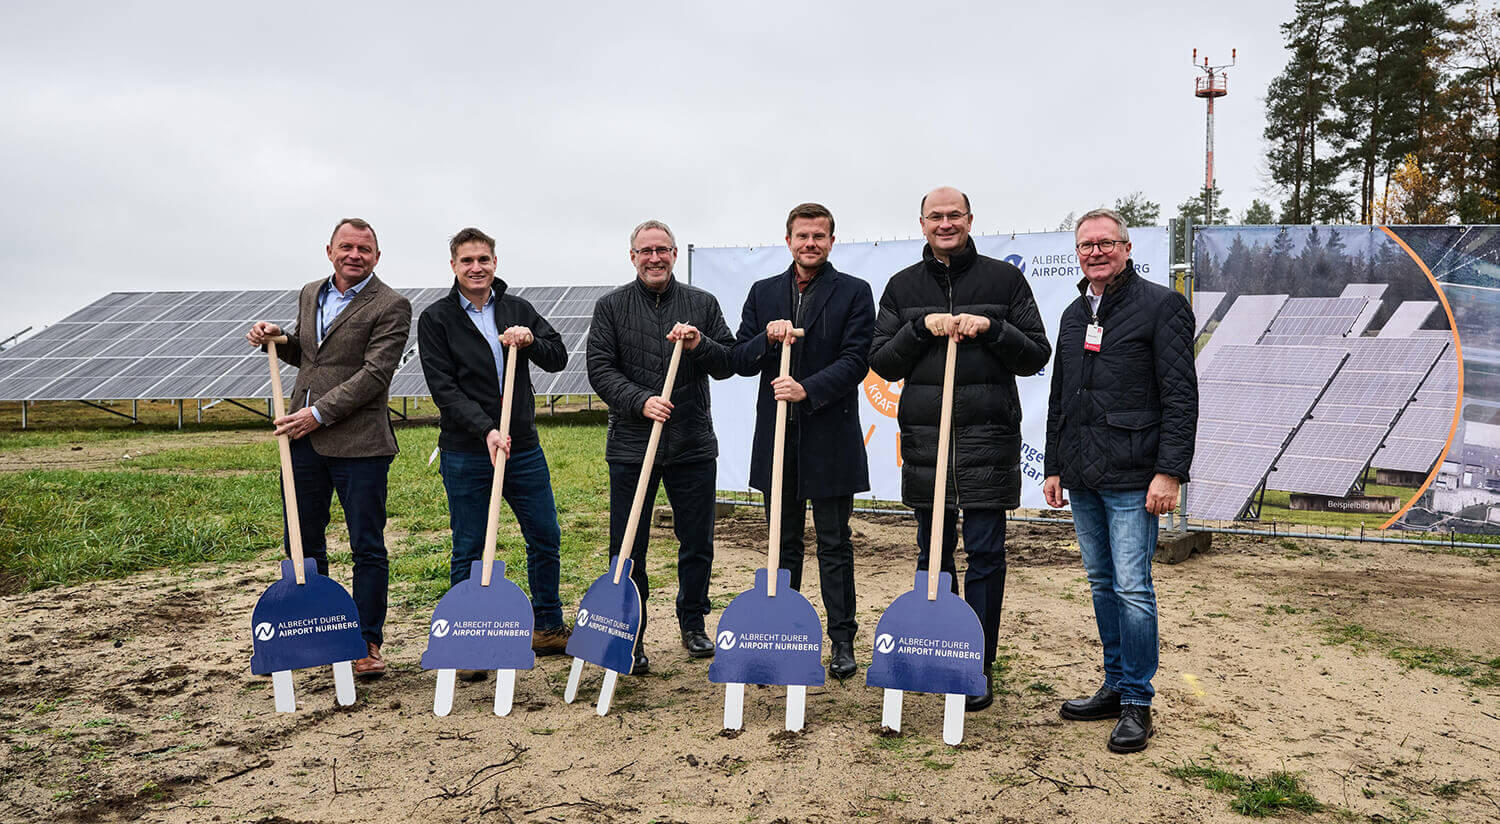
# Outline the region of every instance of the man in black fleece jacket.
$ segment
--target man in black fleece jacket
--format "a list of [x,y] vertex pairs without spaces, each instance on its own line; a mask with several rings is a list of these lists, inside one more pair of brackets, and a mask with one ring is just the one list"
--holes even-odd
[[[969,233],[973,222],[968,196],[956,189],[944,186],[923,197],[920,222],[927,241],[922,261],[893,275],[881,297],[870,357],[871,368],[886,381],[905,380],[898,409],[901,440],[903,502],[917,511],[918,568],[928,561],[947,338],[958,338],[941,567],[955,576],[958,510],[963,512],[963,536],[967,562],[962,595],[979,617],[985,635],[984,668],[988,685],[996,654],[1005,578],[1005,510],[1018,507],[1020,499],[1021,406],[1014,377],[1038,373],[1052,352],[1033,295],[1022,273],[1009,263],[979,255]],[[993,699],[992,684],[982,696],[970,696],[965,705],[970,711],[986,708]]]
[[[503,450],[507,456],[503,495],[516,517],[527,548],[527,571],[534,614],[533,649],[540,655],[563,653],[570,634],[563,620],[559,592],[560,566],[560,533],[548,467],[535,429],[533,392],[529,377],[529,363],[553,373],[566,367],[567,351],[560,335],[525,299],[507,294],[505,281],[496,279],[495,240],[478,229],[466,228],[450,239],[450,264],[457,280],[450,294],[424,309],[418,323],[419,353],[425,379],[440,413],[440,469],[448,499],[453,542],[450,581],[453,585],[469,577],[472,562],[481,558],[488,517],[488,503],[497,453]],[[519,346],[508,443],[499,434],[506,352],[510,345]],[[466,672],[466,678],[483,678],[483,672]]]

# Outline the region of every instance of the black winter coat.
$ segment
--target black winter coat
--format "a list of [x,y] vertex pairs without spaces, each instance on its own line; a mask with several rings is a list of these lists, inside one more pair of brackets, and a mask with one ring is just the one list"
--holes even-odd
[[[1141,278],[1128,261],[1126,269],[1107,286],[1099,306],[1098,322],[1104,329],[1099,353],[1084,350],[1085,328],[1093,321],[1089,301],[1083,294],[1063,311],[1051,383],[1044,468],[1046,476],[1060,475],[1062,487],[1114,490],[1145,489],[1157,472],[1188,482],[1196,435],[1198,396],[1194,354],[1194,317],[1188,302],[1180,293]],[[1080,293],[1087,288],[1087,278],[1079,285]]]
[[840,272],[826,263],[803,294],[799,317],[793,317],[792,296],[795,289],[795,269],[753,283],[745,303],[733,353],[735,371],[742,376],[760,375],[749,485],[765,493],[771,487],[774,432],[777,406],[770,383],[780,374],[781,344],[770,345],[764,332],[770,320],[792,320],[805,330],[805,337],[792,344],[791,376],[803,386],[808,398],[789,405],[795,426],[788,429],[788,439],[794,438],[798,468],[796,497],[806,499],[852,495],[869,489],[868,464],[859,422],[858,391],[868,372],[868,352],[874,325],[874,301],[868,282]]
[[902,501],[915,509],[932,507],[947,339],[930,336],[922,321],[930,313],[969,313],[989,317],[991,328],[977,338],[961,340],[958,349],[946,499],[948,509],[1012,509],[1020,505],[1021,406],[1014,376],[1034,374],[1045,366],[1051,350],[1033,294],[1020,270],[1008,263],[979,255],[972,240],[944,266],[925,246],[922,261],[893,275],[880,301],[870,360],[873,370],[888,381],[905,380],[898,409],[901,437]]
[[[447,451],[488,453],[485,438],[490,430],[499,428],[502,400],[492,351],[460,303],[460,291],[456,282],[449,294],[422,310],[418,323],[418,349],[425,380],[440,412],[439,448]],[[505,282],[497,278],[493,283],[494,298],[490,305],[498,331],[517,325],[528,327],[536,340],[518,351],[510,429],[513,455],[535,448],[539,442],[534,420],[534,395],[528,372],[531,362],[551,373],[565,368],[568,356],[561,336],[525,299],[507,294]]]
[[730,349],[734,340],[713,294],[672,278],[663,292],[654,294],[637,279],[610,292],[596,302],[587,344],[587,370],[591,386],[610,408],[605,459],[610,462],[642,463],[653,422],[641,413],[646,400],[661,393],[675,343],[665,338],[677,322],[692,324],[701,332],[699,344],[692,350],[684,349],[670,400],[674,407],[659,443],[654,465],[667,465],[716,459],[718,447],[711,420],[709,377],[721,379],[731,376]]

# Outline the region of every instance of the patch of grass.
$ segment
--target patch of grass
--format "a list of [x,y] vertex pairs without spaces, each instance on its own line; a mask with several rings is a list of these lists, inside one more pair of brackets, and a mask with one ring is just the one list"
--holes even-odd
[[1232,810],[1243,815],[1260,818],[1291,812],[1311,813],[1321,811],[1324,806],[1302,788],[1300,777],[1292,772],[1274,771],[1264,778],[1244,777],[1217,767],[1210,762],[1201,763],[1186,761],[1183,765],[1166,769],[1167,774],[1183,780],[1199,783],[1212,791],[1235,795],[1228,805]]
[[1480,779],[1455,780],[1442,783],[1433,789],[1433,794],[1439,798],[1448,799],[1454,799],[1465,793],[1477,788],[1480,783]]
[[1480,658],[1468,652],[1449,647],[1412,645],[1395,635],[1372,630],[1355,623],[1330,622],[1325,625],[1324,644],[1349,646],[1357,652],[1378,651],[1401,664],[1407,669],[1420,669],[1440,675],[1457,678],[1477,688],[1500,686],[1500,657]]
[[952,769],[954,765],[952,762],[946,762],[937,760],[929,757],[930,758],[922,758],[919,763],[925,768],[936,771],[940,771]]

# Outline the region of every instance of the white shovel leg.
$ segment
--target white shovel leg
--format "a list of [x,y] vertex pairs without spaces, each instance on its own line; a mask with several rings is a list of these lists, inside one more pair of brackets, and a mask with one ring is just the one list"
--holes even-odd
[[945,697],[945,704],[943,730],[943,741],[950,746],[955,746],[961,743],[964,735],[965,713],[965,694],[947,693]]
[[575,657],[572,664],[564,695],[565,702],[570,704],[575,701],[581,676],[585,663],[583,659]]
[[606,668],[597,703],[596,712],[599,716],[605,716],[609,710],[619,673],[613,670]]
[[352,705],[355,701],[355,687],[352,666],[352,661],[343,661],[332,664],[335,683],[336,700],[339,705],[344,706]]
[[744,683],[725,683],[723,722],[723,729],[739,730],[743,728],[743,708],[745,687]]
[[506,716],[512,711],[516,673],[516,669],[501,669],[496,672],[496,687],[493,712],[497,716]]
[[454,698],[456,669],[439,669],[435,688],[433,710],[434,715],[444,717],[450,714]]
[[904,693],[900,690],[885,688],[884,693],[881,725],[895,732],[900,732],[901,728],[902,702]]
[[276,711],[288,713],[295,712],[296,706],[292,675],[290,670],[272,672],[274,698]]
[[804,721],[807,689],[805,685],[788,685],[785,727],[787,731],[801,731],[804,725]]

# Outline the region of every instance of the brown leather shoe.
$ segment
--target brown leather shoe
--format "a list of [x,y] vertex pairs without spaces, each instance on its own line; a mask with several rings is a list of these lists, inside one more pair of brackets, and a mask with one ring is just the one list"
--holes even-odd
[[570,629],[565,625],[559,628],[535,631],[533,635],[532,649],[539,656],[555,655],[564,653],[571,634]]
[[354,674],[367,678],[374,678],[382,676],[385,672],[387,665],[381,654],[380,647],[376,644],[367,641],[368,656],[355,661],[353,665]]

